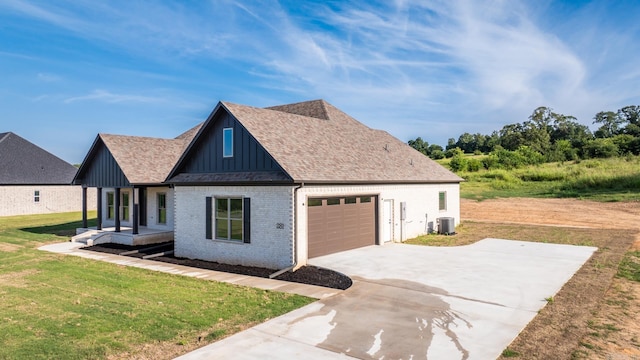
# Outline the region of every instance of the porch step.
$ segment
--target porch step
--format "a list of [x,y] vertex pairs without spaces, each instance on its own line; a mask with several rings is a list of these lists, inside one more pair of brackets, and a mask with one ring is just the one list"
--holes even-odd
[[89,230],[82,233],[78,234],[74,236],[70,239],[70,242],[74,242],[83,243],[89,245],[88,242],[93,239],[94,235],[100,233],[96,230]]
[[108,232],[104,232],[100,230],[89,230],[82,233],[76,235],[71,238],[70,242],[76,242],[85,244],[88,246],[92,246],[97,244],[96,240],[100,239],[100,243],[109,242],[110,240],[110,235]]

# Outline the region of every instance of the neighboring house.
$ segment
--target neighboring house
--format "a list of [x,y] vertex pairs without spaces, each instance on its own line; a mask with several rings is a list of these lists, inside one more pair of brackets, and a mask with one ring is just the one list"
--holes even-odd
[[0,216],[6,216],[51,213],[81,211],[82,187],[71,185],[77,168],[52,154],[28,141],[12,132],[0,133]]
[[125,163],[138,161],[137,169],[146,169],[157,163],[162,169],[153,180],[153,186],[163,187],[171,199],[176,256],[277,269],[304,265],[310,258],[354,248],[407,239],[429,232],[438,218],[447,217],[459,222],[459,184],[462,179],[386,132],[369,128],[323,100],[318,100],[267,108],[259,108],[220,102],[205,122],[192,130],[180,140],[153,139],[139,149],[156,149],[154,143],[168,142],[165,151],[147,153],[133,150],[123,157],[99,135],[75,179],[84,186],[104,186],[105,182],[88,181],[90,172],[104,172],[115,167],[113,160],[98,161],[93,149],[103,142],[122,171],[120,182],[111,182],[115,199],[118,187],[133,189],[151,184],[129,180]]

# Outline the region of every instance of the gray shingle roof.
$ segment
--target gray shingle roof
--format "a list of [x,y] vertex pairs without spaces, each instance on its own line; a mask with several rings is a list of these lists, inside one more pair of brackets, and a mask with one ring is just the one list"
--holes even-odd
[[175,139],[186,140],[191,141],[195,136],[198,132],[204,123],[205,122],[202,122],[197,125],[183,133],[176,137]]
[[67,185],[71,183],[77,170],[77,168],[72,165],[12,132],[0,133],[0,185],[32,185],[41,184],[58,185],[62,184]]
[[343,183],[376,182],[413,183],[461,182],[461,178],[396,138],[384,131],[371,129],[323,100],[305,102],[268,108],[258,108],[225,102],[221,103],[257,140],[296,182],[320,182]]
[[166,139],[146,137],[104,134],[100,134],[99,136],[118,164],[131,184],[159,184],[163,182],[189,143],[191,138],[187,137],[180,139]]

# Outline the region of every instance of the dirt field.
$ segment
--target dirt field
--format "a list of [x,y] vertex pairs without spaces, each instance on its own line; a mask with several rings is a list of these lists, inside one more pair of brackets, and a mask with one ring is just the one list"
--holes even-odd
[[[481,201],[461,200],[461,218],[466,221],[573,227],[585,229],[611,229],[611,237],[595,245],[605,250],[597,253],[558,294],[554,302],[545,307],[512,344],[509,348],[513,357],[555,359],[564,358],[591,359],[640,359],[640,283],[618,278],[611,279],[617,267],[600,266],[608,261],[617,264],[629,245],[632,250],[640,250],[640,202],[616,203],[601,203],[571,199],[532,199],[511,198]],[[615,238],[620,231],[635,235],[635,239],[621,243]],[[575,307],[588,307],[590,311],[580,311]]]

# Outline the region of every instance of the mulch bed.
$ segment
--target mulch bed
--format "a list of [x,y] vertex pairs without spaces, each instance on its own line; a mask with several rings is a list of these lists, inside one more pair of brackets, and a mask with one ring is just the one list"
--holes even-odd
[[[274,279],[338,289],[344,290],[348,288],[352,285],[352,280],[345,275],[331,270],[314,266],[304,266],[293,272],[285,272]],[[170,255],[166,255],[148,259],[151,260],[210,270],[266,278],[278,270],[257,267],[223,264],[209,261],[181,258]],[[83,248],[85,250],[114,254],[118,255],[127,251],[138,250],[138,253],[131,254],[126,256],[141,258],[146,255],[158,253],[173,249],[173,242],[159,244],[131,246],[110,243],[91,246]]]

